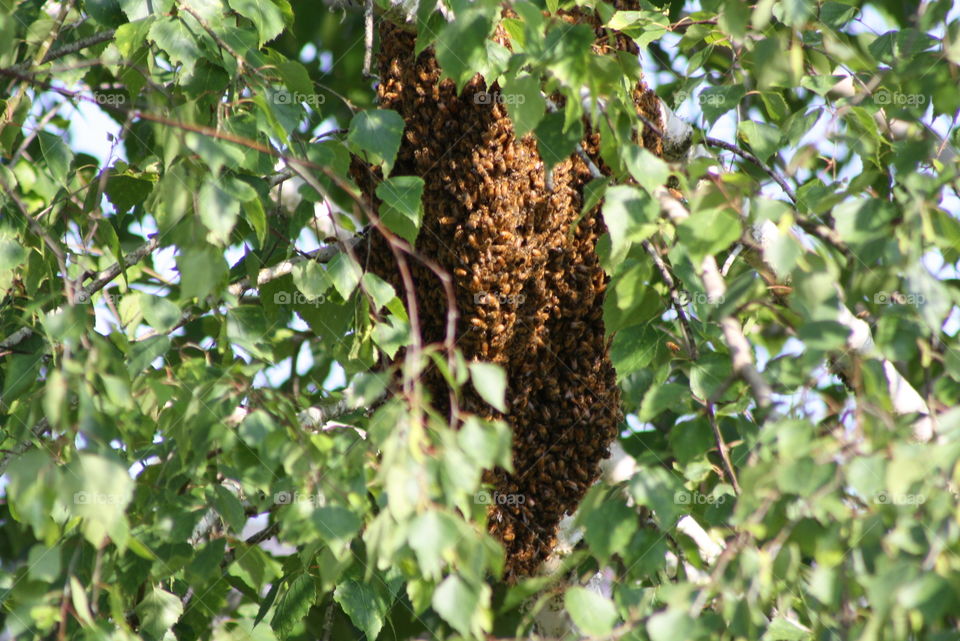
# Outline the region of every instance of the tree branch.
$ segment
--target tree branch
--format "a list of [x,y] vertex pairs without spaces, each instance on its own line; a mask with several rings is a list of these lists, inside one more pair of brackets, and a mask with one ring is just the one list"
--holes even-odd
[[[159,246],[159,236],[155,235],[145,244],[123,257],[123,269],[119,261],[98,274],[91,283],[77,290],[74,298],[78,302],[83,303],[89,301],[94,293],[102,289],[125,269],[141,261]],[[17,330],[0,342],[0,349],[8,349],[20,343],[33,335],[34,331],[31,327],[24,327]]]

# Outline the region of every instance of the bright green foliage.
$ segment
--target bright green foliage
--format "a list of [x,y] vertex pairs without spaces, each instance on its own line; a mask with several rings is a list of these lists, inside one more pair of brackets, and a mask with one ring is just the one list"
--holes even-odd
[[[462,413],[456,430],[432,407],[418,377],[434,366],[458,392],[470,386],[495,409],[508,411],[511,392],[505,370],[417,340],[408,303],[339,244],[370,223],[348,171],[351,152],[382,169],[380,221],[405,246],[420,234],[424,179],[390,175],[405,131],[398,113],[377,109],[364,61],[362,9],[300,0],[91,0],[75,3],[0,1],[0,634],[3,639],[286,640],[531,638],[535,617],[559,607],[571,639],[954,639],[960,620],[960,361],[958,322],[960,20],[952,2],[759,0],[644,1],[628,12],[594,1],[601,23],[636,40],[643,58],[591,56],[594,30],[542,15],[575,2],[518,0],[505,20],[497,2],[454,0],[449,24],[427,0],[417,7],[418,47],[434,46],[443,74],[461,87],[478,73],[495,84],[520,132],[535,138],[547,169],[576,152],[588,118],[611,176],[589,183],[584,206],[601,206],[608,230],[597,249],[610,278],[604,312],[627,419],[619,442],[637,465],[590,490],[573,522],[585,535],[554,576],[505,585],[503,549],[484,529],[491,492],[481,484],[483,469],[511,465],[509,427]],[[663,102],[694,124],[693,155],[670,164],[638,146],[639,122],[630,93],[643,71]],[[919,412],[936,414],[934,440],[917,438]],[[512,50],[489,40],[499,23],[512,40]],[[595,590],[597,569],[612,577],[606,594]],[[377,17],[403,13],[377,1]],[[713,540],[696,540],[692,518]],[[741,330],[751,353],[736,354]]]

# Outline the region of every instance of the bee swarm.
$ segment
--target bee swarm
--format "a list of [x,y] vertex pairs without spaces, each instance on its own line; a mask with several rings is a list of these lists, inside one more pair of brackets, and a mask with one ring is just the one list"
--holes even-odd
[[[571,235],[570,226],[581,212],[583,186],[592,179],[588,166],[577,153],[554,167],[550,191],[533,134],[517,140],[505,106],[499,101],[476,97],[489,89],[477,74],[458,96],[452,79],[440,80],[440,69],[431,48],[414,57],[415,35],[385,20],[380,25],[378,98],[381,108],[395,110],[404,118],[406,131],[391,175],[416,175],[424,178],[424,216],[415,249],[447,270],[453,278],[458,311],[457,344],[467,359],[495,362],[508,372],[507,413],[501,416],[469,389],[464,389],[463,409],[491,418],[504,418],[514,431],[513,474],[499,468],[486,473],[497,494],[524,498],[490,506],[489,529],[506,547],[506,574],[509,581],[533,574],[555,546],[558,523],[565,514],[572,513],[594,480],[622,421],[619,390],[609,355],[602,314],[606,278],[594,249],[605,228],[598,206],[585,214]],[[448,303],[438,278],[418,261],[409,259],[424,342],[443,341]],[[365,257],[367,268],[390,282],[402,296],[403,289],[391,250],[381,235],[372,230]],[[373,193],[380,175],[355,157],[350,171],[374,208],[379,204]],[[633,93],[638,110],[652,122],[661,123],[657,97],[641,82]],[[593,13],[561,12],[563,21],[592,23],[598,32],[597,56],[613,50]],[[445,411],[449,393],[440,375],[433,371],[423,378],[437,408]],[[587,128],[580,147],[605,172],[599,152],[599,135]],[[642,143],[654,153],[661,153],[659,137],[645,130]],[[635,43],[618,33],[615,48],[637,53]],[[494,37],[510,46],[499,27]]]

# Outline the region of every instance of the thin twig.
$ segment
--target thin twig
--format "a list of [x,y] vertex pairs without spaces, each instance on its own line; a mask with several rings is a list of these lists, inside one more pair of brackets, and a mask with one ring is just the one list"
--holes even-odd
[[668,288],[672,304],[677,314],[687,345],[687,350],[690,357],[694,361],[698,359],[698,349],[694,340],[688,317],[676,283],[669,268],[666,264],[656,247],[648,240],[644,240],[641,244],[651,257],[661,276]]
[[753,154],[735,145],[713,137],[705,136],[703,139],[708,145],[720,148],[730,152],[750,162],[759,168],[779,185],[794,204],[797,203],[796,195],[785,179],[775,172],[772,168],[768,167],[757,157]]
[[[729,313],[720,319],[720,325],[727,345],[729,349],[734,372],[740,376],[750,385],[755,400],[760,408],[765,408],[771,404],[773,394],[772,389],[753,364],[752,349],[744,334],[740,321]],[[723,301],[726,288],[715,259],[711,254],[702,259],[700,275],[709,300]]]
[[110,29],[78,40],[70,44],[49,51],[41,60],[40,64],[44,64],[52,61],[78,52],[82,50],[113,39],[115,35],[115,29]]
[[728,449],[721,432],[717,421],[714,408],[713,403],[708,401],[705,406],[707,414],[722,461],[727,475],[736,494],[741,495],[741,489],[737,479],[733,465],[730,458]]

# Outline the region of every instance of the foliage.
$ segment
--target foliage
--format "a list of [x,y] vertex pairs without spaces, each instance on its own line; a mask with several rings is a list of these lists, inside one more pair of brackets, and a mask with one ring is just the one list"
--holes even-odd
[[[548,165],[574,152],[582,115],[598,127],[613,181],[590,186],[609,227],[600,249],[610,279],[605,314],[628,421],[618,442],[637,464],[628,476],[596,484],[576,515],[585,539],[551,577],[502,583],[503,551],[486,532],[482,469],[510,463],[507,426],[464,415],[457,431],[432,410],[416,380],[428,362],[442,368],[454,386],[471,385],[495,407],[509,394],[499,367],[447,358],[439,345],[406,350],[395,367],[403,385],[381,403],[390,375],[374,366],[415,341],[407,304],[336,243],[368,223],[347,172],[351,151],[390,169],[404,129],[397,113],[377,109],[363,68],[363,11],[283,0],[94,0],[68,3],[0,2],[0,186],[0,361],[2,477],[0,511],[0,610],[7,638],[284,639],[528,637],[535,613],[556,603],[539,591],[553,585],[578,631],[591,638],[954,639],[960,595],[960,532],[956,494],[960,472],[960,359],[957,352],[958,140],[960,23],[948,0],[922,3],[703,0],[689,13],[682,2],[641,2],[634,12],[591,1],[606,25],[635,38],[660,98],[696,118],[698,151],[689,162],[668,163],[638,148],[630,88],[643,72],[634,58],[590,55],[594,33],[542,14],[572,3],[517,1],[506,19],[495,2],[452,3],[459,19],[449,23],[427,2],[416,13],[421,47],[435,46],[444,71],[461,86],[476,73],[500,82],[517,126],[536,137]],[[408,241],[416,236],[423,183],[395,176],[383,223]],[[120,130],[102,159],[76,148],[76,107],[109,115]],[[724,550],[712,555],[681,526],[687,516],[699,523]],[[615,577],[608,594],[584,587],[600,567]],[[936,438],[917,438],[918,414],[936,414]],[[293,178],[304,181],[291,208],[275,187]],[[512,53],[487,39],[497,21],[513,39]],[[542,97],[558,92],[567,97],[561,118]],[[897,401],[907,385],[920,394],[910,410]],[[854,344],[852,328],[871,331],[872,342]]]

